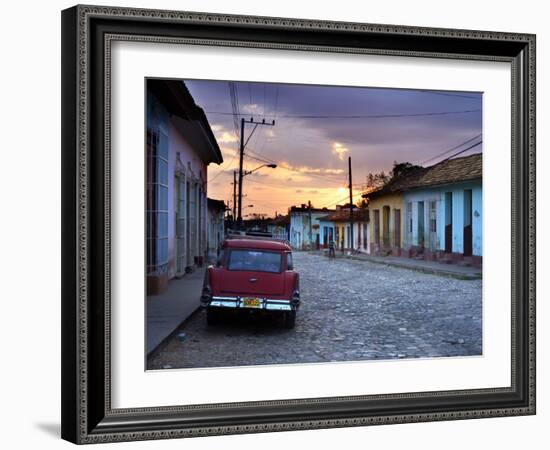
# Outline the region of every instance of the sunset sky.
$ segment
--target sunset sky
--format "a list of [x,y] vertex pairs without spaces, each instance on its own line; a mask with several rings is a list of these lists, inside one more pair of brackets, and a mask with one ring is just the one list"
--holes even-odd
[[[429,166],[481,140],[482,126],[482,94],[468,92],[429,91],[239,82],[215,81],[184,80],[197,104],[203,108],[223,154],[224,162],[219,166],[211,164],[208,168],[208,197],[227,201],[232,199],[233,170],[238,169],[238,154],[239,142],[235,122],[240,122],[241,115],[247,119],[275,121],[275,126],[258,126],[245,149],[245,169],[251,170],[265,163],[275,162],[277,169],[263,168],[244,178],[243,191],[247,196],[242,205],[255,205],[242,213],[285,214],[290,206],[311,201],[314,207],[333,207],[347,202],[348,170],[348,156],[352,157],[354,201],[358,200],[368,172],[390,171],[394,162],[408,162]],[[234,122],[231,89],[235,94],[235,108],[239,114]],[[482,151],[480,144],[460,156]],[[244,127],[246,139],[254,126],[248,124]]]

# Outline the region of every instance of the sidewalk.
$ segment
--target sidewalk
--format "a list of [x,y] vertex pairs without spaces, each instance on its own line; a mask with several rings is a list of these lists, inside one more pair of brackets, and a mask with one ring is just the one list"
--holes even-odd
[[147,296],[147,310],[146,331],[147,353],[148,355],[157,347],[187,318],[200,307],[200,299],[202,292],[204,278],[206,267],[198,268],[193,272],[185,275],[183,278],[169,281],[167,291],[159,295]]
[[462,279],[478,279],[482,278],[482,269],[477,267],[467,266],[456,264],[450,264],[434,261],[429,261],[393,256],[376,256],[362,253],[358,254],[341,256],[341,252],[336,252],[336,257],[373,262],[373,263],[382,264],[414,270],[421,271],[427,273],[452,277]]

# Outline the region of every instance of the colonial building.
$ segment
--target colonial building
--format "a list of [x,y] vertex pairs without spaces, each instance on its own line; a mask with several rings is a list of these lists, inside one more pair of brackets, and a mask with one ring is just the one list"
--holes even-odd
[[218,258],[225,234],[225,229],[224,225],[226,206],[224,201],[207,198],[207,209],[208,213],[207,218],[208,228],[207,255],[209,263],[214,263]]
[[289,215],[277,215],[267,223],[267,230],[274,238],[281,239],[289,241],[290,219]]
[[412,256],[422,254],[425,259],[446,259],[455,261],[468,260],[473,264],[480,265],[482,256],[482,154],[474,155],[447,160],[428,168],[412,182],[403,192],[407,223],[403,248]]
[[368,201],[371,220],[371,251],[375,254],[389,254],[423,258],[428,260],[463,261],[480,266],[482,255],[482,154],[478,154],[445,160],[428,168],[420,168],[404,176],[394,180],[377,190],[363,194]]
[[336,236],[337,225],[331,220],[330,213],[317,218],[320,228],[320,248],[328,248],[330,241],[334,241],[335,247],[336,248],[339,242]]
[[146,188],[146,202],[147,290],[149,294],[160,293],[166,288],[169,279],[182,275],[203,262],[207,252],[207,166],[211,163],[220,164],[223,160],[220,150],[203,110],[197,105],[183,82],[175,80],[147,80]]
[[335,243],[335,248],[342,250],[354,250],[366,253],[370,253],[369,219],[369,212],[367,209],[359,208],[354,209],[353,214],[353,247],[351,244],[351,236],[350,213],[349,207],[345,208],[341,208],[337,205],[337,210],[325,216],[318,218],[320,226],[320,245],[324,248],[328,248],[329,242],[333,239]]
[[363,194],[363,197],[368,200],[368,209],[370,213],[369,240],[369,247],[370,253],[378,255],[391,253],[395,255],[400,255],[403,244],[403,239],[404,225],[402,220],[403,202],[403,194],[395,184],[391,183],[375,191]]
[[289,211],[290,219],[290,229],[289,231],[290,243],[293,248],[299,250],[307,250],[320,248],[320,226],[317,219],[334,211],[326,208],[319,209],[312,207],[310,203],[308,205],[304,204],[300,206],[292,206]]

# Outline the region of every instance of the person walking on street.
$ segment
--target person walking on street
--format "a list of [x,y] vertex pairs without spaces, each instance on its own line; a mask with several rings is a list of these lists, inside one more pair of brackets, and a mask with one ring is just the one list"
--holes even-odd
[[335,258],[335,243],[333,239],[331,238],[329,241],[329,258]]

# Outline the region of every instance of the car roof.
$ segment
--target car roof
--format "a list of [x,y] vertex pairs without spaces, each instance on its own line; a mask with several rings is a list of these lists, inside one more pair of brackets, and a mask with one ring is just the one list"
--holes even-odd
[[291,251],[291,247],[286,243],[282,241],[271,240],[247,239],[228,239],[223,243],[224,248],[238,248],[257,249],[268,250],[287,251]]

